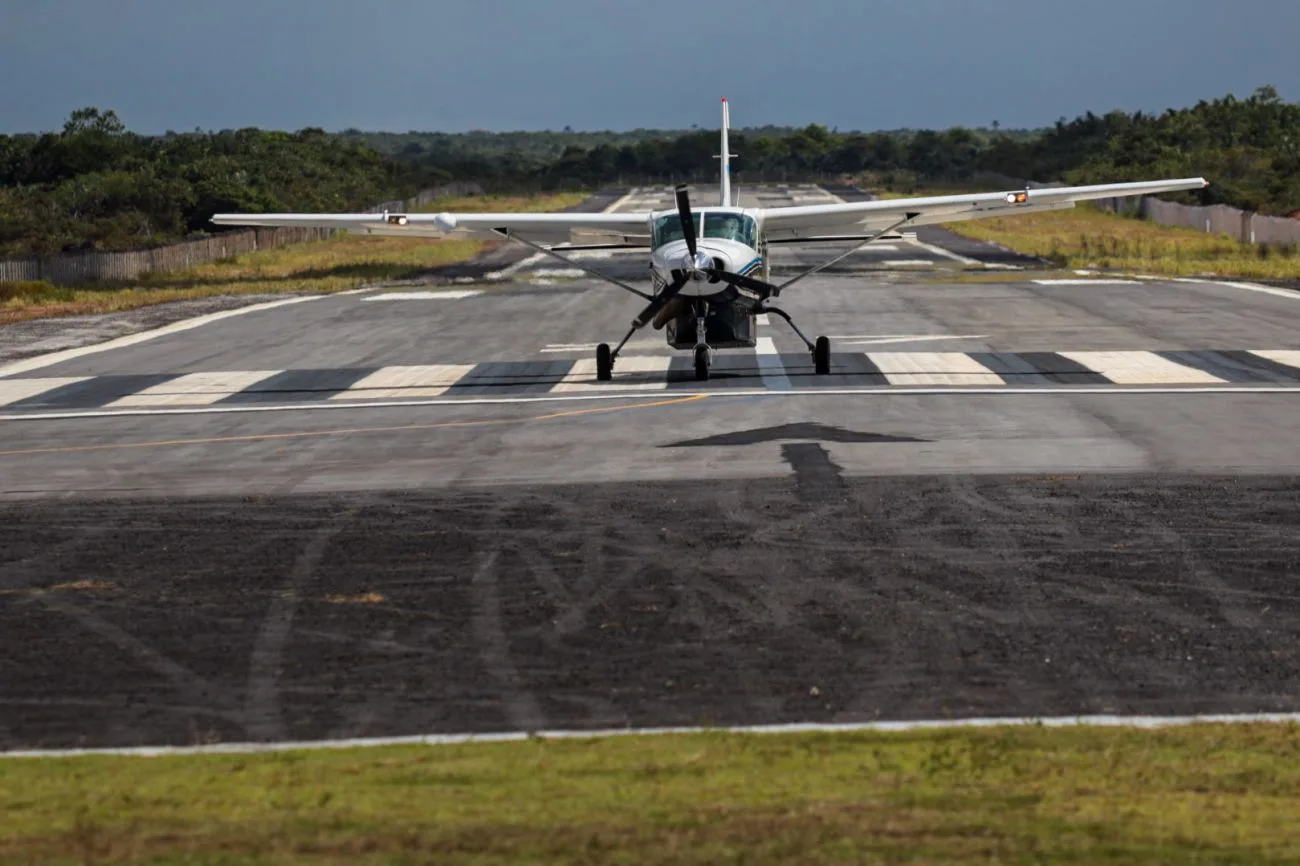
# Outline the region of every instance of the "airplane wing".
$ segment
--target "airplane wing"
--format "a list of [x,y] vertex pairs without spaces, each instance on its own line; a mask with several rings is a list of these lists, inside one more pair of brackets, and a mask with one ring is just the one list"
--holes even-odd
[[763,209],[760,216],[765,237],[770,241],[814,240],[827,235],[848,235],[885,230],[914,214],[906,223],[906,229],[916,226],[1072,208],[1077,201],[1115,197],[1155,194],[1206,187],[1209,183],[1202,178],[1020,190],[1004,192],[926,197]]
[[576,236],[589,241],[595,236],[616,243],[632,243],[648,240],[650,213],[461,213],[447,212],[434,214],[389,212],[384,213],[328,214],[215,214],[211,221],[218,225],[274,227],[315,227],[344,229],[357,234],[423,237],[500,237],[493,230],[503,229],[520,235],[536,243],[550,244],[572,242]]

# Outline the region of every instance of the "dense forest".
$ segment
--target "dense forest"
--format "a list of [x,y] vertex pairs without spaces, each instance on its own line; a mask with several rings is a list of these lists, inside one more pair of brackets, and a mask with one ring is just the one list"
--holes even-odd
[[229,211],[339,210],[406,195],[421,187],[416,167],[388,159],[363,144],[313,128],[290,133],[250,130],[146,136],[129,133],[114,112],[91,108],[75,111],[58,134],[0,136],[0,256],[19,256],[89,248],[134,248],[154,245],[212,229],[208,222],[213,213]]
[[[605,132],[340,133],[309,129],[293,133],[246,130],[141,136],[129,132],[113,112],[89,108],[74,113],[58,134],[0,136],[0,256],[43,254],[72,249],[141,247],[209,230],[208,219],[215,211],[341,210],[406,195],[453,179],[478,181],[490,190],[521,191],[714,178],[716,170],[716,130]],[[742,155],[734,167],[738,181],[864,178],[905,190],[926,184],[989,184],[998,179],[1081,182],[1204,175],[1213,181],[1208,191],[1182,195],[1184,201],[1221,202],[1276,215],[1300,211],[1300,104],[1284,102],[1273,87],[1262,87],[1245,100],[1229,96],[1158,114],[1114,112],[1061,120],[1046,130],[963,129],[847,133],[821,126],[735,130],[731,148]]]

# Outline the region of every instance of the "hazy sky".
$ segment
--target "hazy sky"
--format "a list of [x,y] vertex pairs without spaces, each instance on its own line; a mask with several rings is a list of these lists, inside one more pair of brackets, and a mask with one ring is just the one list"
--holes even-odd
[[817,122],[847,130],[964,125],[1040,126],[1090,110],[1167,108],[1273,83],[1287,100],[1300,97],[1300,2],[1289,0],[770,0],[160,0],[0,0],[0,132],[58,129],[71,110],[88,105],[115,109],[131,129],[144,132],[239,127],[409,130],[678,128],[716,125],[718,96],[730,97],[737,126]]

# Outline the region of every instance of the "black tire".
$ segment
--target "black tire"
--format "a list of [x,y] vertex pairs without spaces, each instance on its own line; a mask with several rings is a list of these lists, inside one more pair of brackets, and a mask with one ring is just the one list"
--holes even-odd
[[815,372],[819,375],[827,375],[830,371],[830,343],[828,338],[824,336],[820,336],[816,339],[813,353],[815,366]]
[[709,350],[707,346],[697,346],[694,351],[694,358],[695,378],[702,381],[708,379],[710,367]]
[[606,343],[602,343],[597,346],[596,355],[596,372],[598,381],[610,381],[612,378],[612,368],[613,364],[610,346]]

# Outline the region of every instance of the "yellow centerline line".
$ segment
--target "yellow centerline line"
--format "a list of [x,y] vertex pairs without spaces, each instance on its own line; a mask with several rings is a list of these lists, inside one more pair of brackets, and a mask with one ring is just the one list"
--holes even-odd
[[648,402],[640,402],[555,412],[520,418],[481,419],[389,426],[343,428],[314,431],[304,431],[179,439],[155,440],[95,445],[6,450],[0,451],[0,457],[89,452],[124,449],[217,444],[321,437],[462,427],[487,426],[548,421],[587,415],[678,405],[707,399],[711,394],[693,394],[682,397]]

